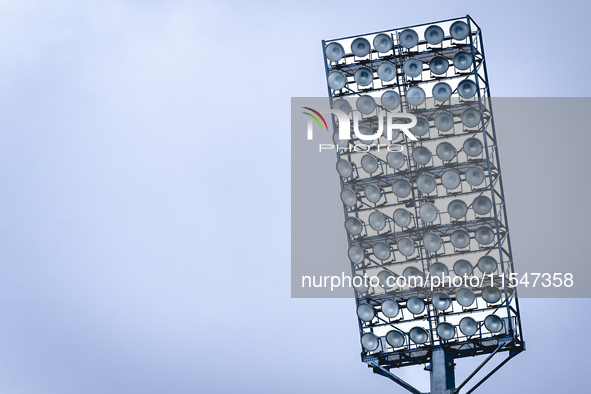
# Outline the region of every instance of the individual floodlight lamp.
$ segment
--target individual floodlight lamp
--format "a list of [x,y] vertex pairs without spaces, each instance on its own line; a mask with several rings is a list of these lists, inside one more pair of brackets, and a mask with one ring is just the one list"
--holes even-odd
[[373,247],[373,252],[375,256],[379,259],[383,261],[388,259],[389,258],[391,254],[391,250],[389,246],[383,242],[377,242]]
[[418,44],[419,38],[418,34],[413,30],[411,29],[406,29],[399,34],[399,41],[402,47],[409,49],[414,47]]
[[345,52],[343,48],[340,44],[336,42],[333,42],[326,46],[326,56],[329,60],[333,62],[337,62],[341,59],[342,59],[345,54]]
[[400,103],[400,95],[396,92],[393,90],[388,90],[383,93],[381,97],[381,102],[383,107],[388,110],[392,111],[399,107]]
[[424,328],[420,327],[413,327],[409,332],[410,339],[415,343],[418,344],[423,344],[427,342],[428,338],[429,337],[427,332]]
[[381,310],[384,315],[389,318],[394,318],[399,315],[398,314],[400,310],[400,308],[399,304],[395,301],[391,299],[390,299],[383,301],[381,306]]
[[359,37],[354,40],[351,45],[351,50],[354,55],[358,57],[364,57],[368,55],[371,50],[371,48],[370,44],[368,40],[362,37]]
[[455,335],[455,328],[452,324],[445,322],[438,324],[437,329],[438,330],[436,330],[439,337],[445,340],[451,340]]
[[369,202],[376,203],[381,199],[381,190],[375,185],[369,185],[365,187],[364,192],[365,197]]
[[432,45],[437,45],[441,43],[444,38],[444,32],[442,28],[440,26],[436,25],[432,25],[432,26],[427,27],[426,31],[425,29],[424,37],[427,42]]
[[405,336],[401,332],[394,330],[390,330],[386,335],[386,340],[389,345],[395,348],[397,348],[403,346],[405,342]]
[[391,50],[393,46],[393,41],[392,39],[389,35],[385,34],[377,34],[373,41],[374,48],[380,53],[385,53]]

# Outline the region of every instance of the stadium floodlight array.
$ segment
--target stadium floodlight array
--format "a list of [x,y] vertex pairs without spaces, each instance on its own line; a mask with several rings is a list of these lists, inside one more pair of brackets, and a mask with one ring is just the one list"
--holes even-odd
[[[489,353],[483,365],[499,352],[510,351],[501,365],[524,349],[516,290],[509,286],[508,275],[514,271],[481,30],[470,16],[462,18],[323,42],[328,89],[332,107],[358,119],[358,130],[367,140],[357,138],[351,131],[352,140],[340,140],[338,131],[341,126],[350,131],[350,125],[340,125],[337,116],[333,117],[334,137],[337,153],[336,171],[341,180],[341,195],[345,216],[344,226],[348,239],[348,253],[353,273],[363,361],[377,373],[388,377],[412,392],[420,392],[391,372],[394,367],[423,364],[431,371],[431,394],[461,389],[474,374],[456,388],[453,359]],[[379,130],[383,130],[383,113],[413,113],[418,121],[411,129],[414,139],[401,132],[394,132],[390,141],[383,135],[377,139],[370,138]],[[390,149],[394,143],[402,146],[402,150]],[[476,385],[487,379],[499,366]]]

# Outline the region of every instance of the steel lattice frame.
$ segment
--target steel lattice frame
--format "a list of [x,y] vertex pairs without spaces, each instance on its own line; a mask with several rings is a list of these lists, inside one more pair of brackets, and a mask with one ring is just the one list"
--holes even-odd
[[[352,272],[357,275],[373,275],[386,269],[398,278],[408,266],[417,267],[425,278],[434,262],[441,262],[453,272],[451,264],[458,259],[473,259],[487,255],[493,256],[500,264],[495,272],[494,286],[500,289],[503,295],[498,303],[489,304],[480,297],[483,286],[471,287],[477,297],[474,305],[463,307],[457,301],[454,285],[436,290],[446,292],[452,300],[451,307],[444,311],[436,310],[431,302],[432,291],[427,287],[384,289],[378,286],[361,293],[356,290],[356,306],[366,303],[374,307],[377,316],[370,322],[359,320],[360,337],[371,331],[380,338],[380,346],[374,351],[362,350],[362,361],[373,367],[375,372],[396,380],[388,371],[393,367],[429,363],[434,349],[443,349],[454,358],[511,351],[506,361],[526,348],[522,334],[518,302],[515,290],[508,286],[508,276],[514,270],[502,181],[481,30],[470,16],[340,39],[323,41],[326,75],[338,70],[347,77],[347,85],[341,91],[328,88],[331,105],[339,98],[351,100],[364,94],[378,98],[384,91],[394,90],[401,96],[401,103],[395,112],[407,112],[429,120],[429,132],[414,142],[401,133],[393,142],[404,146],[406,158],[405,167],[396,170],[389,166],[384,151],[360,152],[337,148],[337,160],[347,160],[353,167],[353,176],[346,178],[341,177],[341,189],[348,188],[356,192],[359,201],[351,208],[343,203],[345,218],[356,217],[364,223],[361,235],[347,234],[349,247],[356,245],[364,248],[364,260],[358,263],[351,262]],[[464,41],[453,40],[448,32],[440,45],[433,46],[422,40],[409,50],[400,45],[399,33],[410,28],[420,31],[431,25],[439,25],[447,32],[450,24],[459,20],[464,21],[471,32]],[[425,69],[418,78],[408,78],[402,69],[405,59],[418,58],[425,66],[436,54],[451,60],[460,50],[471,54],[472,66],[464,72],[452,66],[444,75],[436,75]],[[492,211],[487,215],[478,215],[471,210],[461,219],[455,220],[441,208],[454,199],[464,199],[469,207],[474,197],[486,195],[492,202]],[[370,40],[379,33],[389,34],[394,44],[392,51],[380,54],[373,47],[368,56],[359,59],[347,50],[353,38],[364,37]],[[419,86],[428,93],[432,85],[444,81],[454,89],[451,98],[441,104],[430,98],[418,106],[410,105],[405,97],[409,88]],[[457,149],[454,158],[446,162],[434,155],[426,165],[419,165],[411,157],[416,147],[423,146],[432,151],[442,141],[450,142]],[[361,65],[374,71],[374,81],[364,89],[355,83],[353,75]],[[378,67],[387,60],[396,66],[396,78],[387,84],[375,76]],[[452,168],[462,176],[459,188],[448,190],[441,184],[441,174]],[[470,233],[470,243],[467,248],[456,248],[449,242],[450,233],[460,228]],[[478,93],[470,99],[461,98],[457,92],[457,83],[468,78],[476,83]],[[441,132],[433,126],[434,117],[443,112],[453,115],[454,125],[450,132]],[[459,319],[471,315],[480,325],[475,335],[466,336],[457,328]],[[400,198],[393,194],[391,186],[396,179],[407,179],[413,187],[409,198]],[[437,180],[437,187],[431,194],[418,191],[416,180],[421,174],[429,174]],[[464,140],[475,137],[480,140],[484,148],[478,157],[468,157],[462,148]],[[419,208],[428,202],[438,205],[439,213],[435,223],[421,221]],[[471,167],[481,168],[487,177],[482,185],[474,186],[467,183],[464,172]],[[496,314],[504,320],[503,329],[497,333],[487,332],[482,321],[488,314]],[[443,241],[443,247],[434,253],[426,250],[422,240],[427,232],[435,232]],[[326,45],[338,41],[345,49],[346,55],[336,63],[326,58]],[[421,326],[429,333],[429,340],[423,344],[413,343],[406,334],[412,326]],[[394,299],[402,308],[396,318],[387,318],[379,309],[385,299]],[[411,210],[412,222],[406,229],[395,224],[392,212],[399,208]],[[488,246],[475,241],[475,231],[484,225],[494,230],[495,240]],[[400,330],[407,337],[403,346],[394,349],[384,338],[387,330]],[[465,127],[460,118],[466,108],[475,108],[481,116],[477,127]],[[385,230],[376,231],[368,225],[368,215],[376,210],[388,219]],[[406,310],[405,303],[411,297],[420,297],[427,303],[425,312],[415,315]],[[378,174],[366,174],[359,162],[365,154],[373,155],[379,163]],[[438,337],[436,327],[444,320],[456,326],[455,336],[449,341]],[[417,250],[408,258],[400,254],[396,242],[403,237],[411,238]],[[393,251],[389,259],[379,260],[371,251],[376,242],[386,243]],[[370,184],[378,186],[382,194],[381,200],[374,204],[365,199],[364,188]],[[377,118],[376,113],[363,117],[360,123],[375,130]],[[337,131],[338,121],[333,117],[333,124]],[[352,144],[361,144],[354,135]]]

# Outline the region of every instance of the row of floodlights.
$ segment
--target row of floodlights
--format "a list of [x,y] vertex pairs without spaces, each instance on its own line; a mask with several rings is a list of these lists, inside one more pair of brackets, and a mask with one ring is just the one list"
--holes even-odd
[[[439,102],[445,102],[451,98],[453,91],[450,85],[444,82],[439,82],[432,87],[432,97]],[[413,86],[406,91],[406,100],[410,105],[419,106],[423,104],[427,98],[426,92],[419,86]],[[356,106],[357,110],[363,114],[370,114],[375,110],[377,105],[375,99],[369,95],[362,95],[357,99]],[[391,110],[395,110],[400,104],[400,95],[392,89],[383,93],[381,99],[381,104],[384,109]],[[465,79],[458,84],[457,91],[460,96],[465,99],[469,99],[475,96],[477,92],[477,86],[475,82],[469,79]],[[351,109],[350,103],[345,104],[341,103],[342,108],[336,108],[344,112],[348,109],[350,113]],[[332,72],[329,78],[329,86],[334,89],[336,87],[344,87],[345,83],[337,85],[331,84]]]
[[[419,59],[411,58],[404,62],[402,69],[405,75],[411,78],[419,77],[423,71],[423,64]],[[357,68],[353,76],[356,83],[360,86],[368,86],[373,82],[374,78],[373,70],[365,66]],[[377,75],[379,79],[385,82],[391,81],[397,76],[396,67],[393,63],[385,61],[377,68]],[[434,56],[429,63],[429,68],[434,75],[442,75],[446,73],[449,67],[449,63],[448,59],[442,56]],[[454,66],[459,70],[467,70],[472,64],[472,58],[470,54],[464,51],[460,51],[454,56],[453,61]],[[328,82],[330,87],[335,90],[342,89],[346,83],[346,76],[340,71],[334,71],[329,74]],[[439,88],[442,94],[445,94],[444,85]]]
[[[401,102],[400,96],[395,90],[389,90],[384,92],[379,100],[380,104],[383,109],[392,111],[398,108]],[[365,115],[369,115],[376,109],[378,105],[373,97],[368,95],[363,95],[356,99],[356,107],[359,112]],[[480,112],[473,108],[468,108],[462,112],[461,117],[462,123],[467,127],[476,127],[480,121]],[[453,126],[453,116],[447,112],[442,112],[435,117],[435,126],[442,131],[449,131]],[[417,125],[411,129],[415,135],[421,136],[427,133],[429,128],[429,123],[425,118],[417,117]],[[339,110],[348,115],[352,113],[352,108],[348,99],[341,98],[334,101],[333,105],[333,109]]]
[[[443,41],[445,34],[442,28],[437,25],[432,25],[427,28],[424,33],[424,38],[430,45],[438,45]],[[381,33],[374,37],[373,44],[375,50],[380,53],[385,53],[391,50],[394,45],[391,35]],[[407,49],[411,49],[417,45],[419,41],[419,35],[412,29],[406,29],[399,33],[399,41],[401,46]],[[366,57],[371,51],[371,46],[369,42],[366,38],[360,37],[354,40],[351,44],[351,52],[357,57]],[[468,25],[462,21],[456,21],[450,27],[449,31],[452,38],[459,41],[463,40],[468,37],[470,31]],[[333,62],[337,62],[345,56],[344,48],[337,42],[331,42],[326,47],[326,57]]]
[[[466,287],[462,287],[456,291],[455,300],[462,306],[466,308],[474,304],[476,297],[475,293],[470,289]],[[443,292],[438,292],[432,295],[431,303],[435,309],[442,312],[450,308],[452,303],[452,298],[447,294]],[[360,320],[367,323],[371,323],[377,315],[375,308],[371,305],[367,303],[361,303],[357,309],[357,314]],[[406,302],[406,309],[414,315],[418,315],[424,312],[426,308],[426,301],[418,297],[411,297]],[[388,318],[392,319],[399,315],[400,307],[398,303],[392,299],[384,300],[381,306],[381,312]],[[488,304],[495,304],[501,300],[501,292],[498,287],[488,286],[482,289],[482,297]]]
[[[430,223],[434,222],[438,217],[440,213],[436,206],[431,203],[423,203],[419,210],[419,216],[423,222]],[[480,215],[486,215],[492,210],[492,201],[486,196],[482,195],[475,198],[472,204],[472,208],[474,212]],[[368,219],[370,227],[378,232],[384,229],[387,223],[390,218],[378,211],[375,211],[370,214]],[[457,216],[464,217],[467,212],[467,204],[462,200],[458,199],[452,201],[448,206],[448,212],[452,217]],[[398,208],[394,213],[393,217],[395,223],[401,227],[409,227],[412,221],[410,213],[403,208]],[[451,235],[451,243],[458,248],[462,248],[467,246],[469,242],[469,237],[466,231],[462,230],[458,230]],[[349,232],[356,231],[361,222],[358,218],[350,217],[345,222],[345,226]],[[343,197],[343,193],[341,193],[341,198],[347,201],[344,205],[351,206],[353,195],[349,201],[349,197]],[[344,191],[351,191],[351,189],[345,189]]]
[[[432,96],[436,101],[445,102],[451,98],[453,90],[449,84],[445,82],[437,82],[432,89]],[[469,79],[465,79],[460,82],[457,87],[457,92],[462,98],[467,99],[474,97],[477,91],[477,86],[475,82]],[[426,98],[426,92],[419,86],[414,86],[409,88],[406,94],[407,100],[411,105],[417,106],[422,104]],[[328,77],[328,84],[330,88],[336,91],[344,88],[347,83],[347,79],[343,73],[339,71],[332,71]],[[362,96],[365,97],[372,97],[370,96]]]
[[[495,258],[489,255],[486,255],[479,258],[476,266],[483,274],[491,274],[497,271],[498,264]],[[474,273],[474,268],[470,262],[464,259],[459,259],[454,263],[453,272],[459,277],[471,277]],[[449,270],[447,266],[441,262],[437,262],[432,264],[428,271],[431,278],[438,277],[445,283],[447,277],[449,279]],[[387,289],[392,288],[394,283],[396,283],[396,278],[392,272],[387,270],[381,270],[377,276],[377,283],[382,287]],[[356,244],[350,247],[348,254],[351,261],[357,264],[363,262],[365,255],[365,251]],[[406,279],[406,283],[410,283],[413,277],[415,281],[422,278],[422,273],[417,267],[409,266],[404,269],[402,276]],[[358,275],[354,278],[353,284],[356,290],[361,293],[366,293],[369,289],[369,283],[362,277]],[[379,242],[374,245],[373,251],[375,255],[382,252],[386,247],[389,251],[389,246],[381,242]]]
[[[429,232],[423,238],[423,246],[430,252],[436,253],[441,248],[443,241],[439,235],[433,232]],[[469,233],[462,229],[458,229],[451,234],[450,241],[455,248],[464,248],[469,246],[470,242],[470,237]],[[488,227],[484,226],[477,229],[474,236],[477,242],[482,245],[490,245],[494,240],[494,231]],[[350,217],[346,219],[344,224],[347,231],[354,236],[358,236],[362,233],[364,226],[363,222],[359,219],[355,217]],[[406,256],[410,256],[414,253],[415,247],[414,242],[408,238],[402,238],[397,241],[400,253]],[[370,224],[372,228],[384,228],[386,221],[385,215],[378,213],[380,217],[370,217]]]
[[[468,157],[474,158],[481,155],[484,148],[482,142],[476,138],[472,137],[466,139],[463,144],[463,150]],[[457,152],[454,146],[448,142],[441,142],[436,149],[436,153],[439,158],[444,161],[450,161],[455,157]],[[431,151],[427,147],[419,146],[413,150],[412,157],[414,162],[420,165],[426,165],[431,161],[432,155]],[[389,152],[386,158],[387,163],[394,169],[399,169],[406,163],[406,156],[401,152]],[[353,175],[353,166],[354,164],[345,159],[339,159],[336,164],[336,169],[340,176],[347,179]],[[363,156],[361,163],[362,167],[367,173],[371,174],[377,171],[379,167],[379,163],[375,156],[367,154]],[[405,183],[400,183],[400,192],[404,195],[399,195],[399,197],[405,197],[410,193],[410,189],[403,187]],[[483,180],[483,173],[476,174],[478,168],[474,173],[475,177],[474,181]],[[360,140],[361,143],[369,142],[370,145],[372,141],[366,141]],[[340,147],[344,146],[337,143]],[[409,192],[404,194],[407,190]]]
[[[387,333],[385,338],[387,343],[394,348],[398,348],[404,346],[406,341],[406,335],[398,330],[392,330]],[[459,326],[460,331],[467,337],[474,335],[478,330],[479,325],[472,317],[465,317],[460,321]],[[411,341],[418,345],[425,344],[429,339],[428,331],[421,327],[412,327],[408,334]],[[456,334],[456,330],[455,326],[447,322],[442,322],[437,327],[436,331],[439,338],[446,340],[450,340],[454,338]],[[484,321],[484,325],[487,330],[493,334],[501,331],[503,327],[503,322],[501,318],[493,314],[486,316]],[[380,342],[379,337],[372,333],[365,333],[361,338],[361,343],[364,349],[371,352],[378,349]]]
[[[414,162],[419,165],[424,166],[431,162],[433,156],[428,148],[420,146],[413,150],[412,157]],[[458,154],[451,143],[441,142],[436,149],[437,155],[444,162],[452,160]],[[461,179],[459,173],[453,169],[449,169],[441,176],[443,185],[448,189],[454,189],[459,186]],[[466,170],[466,179],[470,185],[475,186],[481,185],[485,178],[484,172],[479,167],[471,167]],[[365,154],[361,160],[361,166],[366,173],[371,174],[375,173],[380,167],[378,160],[373,154]],[[470,157],[478,157],[483,149],[482,144],[478,139],[470,138],[465,141],[464,146],[464,152]],[[386,157],[386,161],[391,168],[396,169],[402,168],[406,162],[406,156],[400,152],[389,152]],[[345,159],[338,159],[336,166],[337,171],[341,177],[346,178],[352,177],[354,164]],[[396,188],[395,194],[402,198],[407,196],[411,190],[407,187],[410,183],[400,182]],[[430,180],[434,177],[426,174],[418,184],[429,190],[433,185],[433,192],[435,184]],[[421,187],[418,189],[428,194],[430,191],[423,191]]]

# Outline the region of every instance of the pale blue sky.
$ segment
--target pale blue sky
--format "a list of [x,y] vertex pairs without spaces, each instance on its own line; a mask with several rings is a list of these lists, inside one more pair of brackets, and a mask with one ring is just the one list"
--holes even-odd
[[[590,10],[587,2],[494,1],[381,2],[325,1],[277,2],[103,1],[0,1],[0,392],[12,394],[287,393],[359,392],[368,388],[401,392],[393,383],[373,374],[361,362],[353,300],[299,300],[290,298],[290,118],[291,96],[325,96],[326,89],[320,41],[471,14],[483,29],[492,93],[498,96],[588,96],[590,87],[587,19]],[[479,392],[492,394],[503,383],[513,392],[582,392],[588,386],[582,373],[590,347],[579,342],[562,349],[567,334],[588,323],[578,321],[588,300],[568,301],[523,300],[522,309],[528,350],[491,379]],[[564,305],[562,320],[543,328],[550,312]],[[519,227],[527,218],[511,215],[512,225]],[[414,372],[402,372],[410,381]]]

